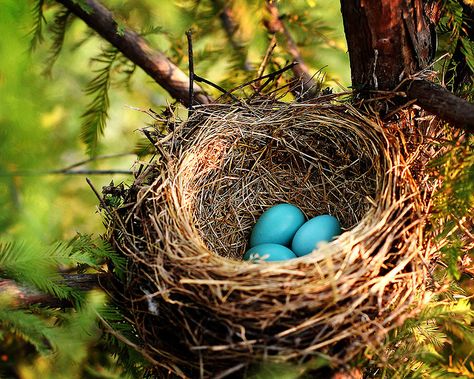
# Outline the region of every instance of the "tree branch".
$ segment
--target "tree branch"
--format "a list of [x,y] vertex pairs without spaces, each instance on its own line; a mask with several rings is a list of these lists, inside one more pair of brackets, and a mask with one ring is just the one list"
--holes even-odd
[[248,61],[247,52],[245,51],[244,44],[236,38],[236,33],[239,28],[238,22],[234,19],[234,15],[230,6],[230,3],[227,1],[212,0],[211,2],[215,8],[219,10],[219,17],[221,21],[221,24],[231,45],[235,52],[238,56],[242,63],[242,66],[244,70],[248,71],[252,70],[252,64]]
[[[51,295],[39,291],[31,287],[20,284],[12,280],[0,278],[0,297],[6,297],[7,299],[11,299],[9,306],[16,308],[24,308],[34,304],[39,304],[52,307],[70,307],[72,304],[68,301],[59,299]],[[77,290],[86,292],[96,288],[100,288],[100,282],[106,283],[110,274],[64,274],[64,284]]]
[[434,83],[424,80],[414,80],[409,82],[406,88],[407,98],[415,100],[417,105],[430,112],[451,123],[455,126],[463,129],[470,133],[474,133],[474,104],[470,103],[463,99],[456,96],[446,89]]
[[456,96],[441,86],[421,79],[409,80],[431,64],[436,47],[434,26],[440,20],[441,2],[437,0],[426,2],[419,0],[384,0],[372,2],[365,0],[341,0],[341,7],[351,66],[352,86],[363,95],[370,94],[371,90],[391,91],[401,85],[408,98],[424,109],[460,128],[472,133],[474,129],[474,105]]
[[[112,13],[101,4],[94,0],[84,0],[89,9],[82,8],[77,1],[71,0],[56,0],[85,22],[90,27],[111,44],[117,48],[122,54],[142,69],[174,98],[187,106],[189,105],[189,78],[161,52],[153,49],[150,46],[143,38],[134,31],[119,25],[114,19]],[[195,102],[201,104],[208,104],[214,100],[208,95],[196,84],[193,88]]]
[[320,86],[309,72],[309,69],[302,57],[296,43],[289,32],[288,29],[281,19],[276,3],[272,0],[266,0],[266,8],[270,17],[264,22],[265,26],[270,34],[280,33],[284,36],[286,43],[286,49],[293,59],[298,64],[292,67],[295,77],[301,81],[301,94],[303,98],[312,98],[319,92]]

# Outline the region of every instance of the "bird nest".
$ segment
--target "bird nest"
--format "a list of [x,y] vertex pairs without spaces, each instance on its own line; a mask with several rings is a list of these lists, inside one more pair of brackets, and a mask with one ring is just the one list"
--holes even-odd
[[[370,118],[348,105],[323,102],[316,104],[261,101],[249,104],[216,104],[195,109],[187,121],[176,124],[174,130],[155,144],[160,154],[152,163],[142,166],[117,213],[120,221],[112,226],[111,238],[116,248],[129,258],[128,276],[124,291],[131,317],[143,342],[143,349],[161,376],[176,375],[183,377],[219,377],[244,372],[257,361],[307,361],[316,356],[328,358],[335,365],[347,363],[369,346],[376,346],[393,326],[399,324],[422,299],[428,285],[428,267],[433,251],[424,244],[427,192],[413,172],[419,150],[409,152],[406,135],[397,122],[388,129],[375,118]],[[309,255],[287,261],[258,264],[242,261],[252,227],[263,211],[278,203],[290,203],[299,206],[308,218],[329,212],[340,220],[343,232],[337,239],[320,247]]]

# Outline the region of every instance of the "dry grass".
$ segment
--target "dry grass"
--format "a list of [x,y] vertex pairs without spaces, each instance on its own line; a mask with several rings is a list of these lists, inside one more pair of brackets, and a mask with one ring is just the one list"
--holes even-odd
[[[420,169],[420,157],[428,151],[422,148],[410,149],[411,139],[402,128],[403,122],[384,128],[378,120],[363,115],[349,105],[287,103],[259,100],[250,105],[224,104],[202,107],[157,145],[162,154],[153,164],[145,168],[128,192],[127,202],[119,211],[122,226],[114,224],[112,236],[115,246],[130,258],[130,269],[125,296],[146,350],[156,361],[160,375],[167,376],[170,372],[183,377],[223,377],[232,372],[243,372],[254,362],[264,359],[271,361],[304,361],[316,355],[329,356],[334,365],[344,364],[369,346],[377,346],[388,330],[400,323],[414,308],[428,297],[429,269],[434,249],[425,239],[425,224],[430,196],[419,172],[414,179],[411,168]],[[278,263],[253,264],[241,261],[253,224],[266,208],[281,202],[297,204],[309,218],[322,213],[331,213],[341,221],[344,232],[339,238],[305,257]]]

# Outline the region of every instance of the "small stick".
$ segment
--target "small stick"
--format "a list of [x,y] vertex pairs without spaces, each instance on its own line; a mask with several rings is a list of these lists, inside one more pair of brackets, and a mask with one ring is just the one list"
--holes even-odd
[[111,217],[114,217],[114,213],[113,212],[103,199],[102,197],[96,189],[89,178],[86,178],[86,181],[96,196],[103,208],[108,212]]
[[84,160],[75,163],[62,169],[58,170],[54,170],[55,172],[64,171],[69,171],[74,168],[84,165],[87,163],[99,160],[111,159],[112,158],[121,157],[129,155],[135,155],[132,153],[124,152],[126,153],[118,153],[106,155],[97,156]]
[[269,78],[273,78],[291,69],[296,65],[299,63],[297,62],[292,62],[292,63],[284,67],[283,68],[268,74],[251,80],[228,91],[230,93],[229,94],[250,85],[263,79]]
[[300,80],[302,87],[299,96],[303,98],[310,98],[315,97],[319,92],[320,84],[314,80],[314,75],[309,74],[309,69],[303,59],[296,43],[282,19],[275,1],[271,0],[266,0],[266,8],[270,18],[267,22],[263,23],[271,35],[275,36],[278,32],[284,36],[286,43],[286,50],[291,56],[293,60],[300,64],[292,67],[293,72],[296,78]]
[[156,144],[157,141],[153,140],[153,138],[150,132],[151,131],[149,131],[145,129],[141,129],[142,132],[148,140],[155,148],[158,152],[161,152],[157,149]]
[[84,169],[80,170],[58,169],[60,170],[40,171],[18,171],[7,173],[0,173],[0,177],[12,177],[21,176],[25,177],[34,176],[61,175],[108,175],[121,174],[130,175],[134,173],[129,170],[100,170]]
[[269,44],[263,60],[257,72],[257,77],[261,77],[263,74],[273,52],[276,46],[277,46],[276,39],[275,35],[273,35]]
[[132,175],[133,173],[132,171],[128,170],[88,170],[84,169],[86,170],[66,170],[52,171],[45,174],[68,175],[110,175],[119,174]]
[[194,66],[193,57],[192,36],[192,30],[187,30],[186,33],[188,45],[188,49],[189,69],[189,101],[188,110],[191,111],[193,110],[194,94]]
[[229,92],[222,87],[204,78],[199,76],[196,74],[193,75],[195,81],[200,82],[207,84],[220,91],[225,95],[227,95],[231,97],[234,101],[239,102],[239,99],[234,95]]

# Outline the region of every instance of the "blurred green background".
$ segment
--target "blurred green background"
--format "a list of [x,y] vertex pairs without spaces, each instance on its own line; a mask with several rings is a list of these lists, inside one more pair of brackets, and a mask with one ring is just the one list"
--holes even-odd
[[[30,53],[29,48],[33,18],[31,1],[2,0],[0,16],[0,159],[0,233],[2,239],[16,239],[37,241],[45,243],[74,236],[76,232],[87,233],[101,233],[103,229],[100,218],[96,211],[97,200],[85,181],[85,175],[49,175],[44,172],[64,168],[88,158],[84,144],[80,141],[81,117],[91,99],[83,91],[99,65],[91,61],[107,43],[96,37],[87,39],[89,31],[81,20],[74,20],[67,34],[63,49],[49,77],[43,74],[51,41],[46,28],[51,27],[53,9],[45,12],[47,24],[44,33],[44,42]],[[160,28],[160,33],[148,36],[152,44],[166,53],[187,73],[186,30],[193,28],[196,69],[198,74],[223,85],[237,84],[239,79],[234,77],[232,53],[222,54],[230,46],[218,18],[212,17],[212,2],[202,1],[198,8],[193,1],[111,1],[105,2],[128,24],[138,30],[154,27]],[[141,138],[138,130],[151,121],[148,116],[129,107],[158,110],[173,100],[157,85],[137,68],[127,89],[113,78],[109,93],[110,101],[109,118],[104,136],[100,141],[98,155],[131,154],[108,159],[99,159],[78,168],[94,170],[128,170],[133,168],[135,157],[133,153],[137,141]],[[301,44],[303,54],[313,72],[324,69],[328,86],[349,85],[349,69],[338,2],[329,0],[319,1],[300,1],[281,2],[281,12],[301,16],[288,20],[287,24],[296,40]],[[248,60],[256,70],[264,55],[269,39],[261,21],[264,16],[264,4],[259,1],[237,1],[234,7],[236,16],[241,24],[237,35],[248,52]],[[98,189],[110,182],[128,181],[131,176],[117,175],[90,175],[91,180]],[[305,24],[310,20],[316,20],[318,33],[313,33]],[[286,57],[277,54],[275,59],[284,63]]]
[[[69,24],[62,49],[49,74],[45,74],[52,61],[51,49],[53,42],[56,12],[60,9],[54,1],[44,1],[44,20],[41,39],[36,33],[36,49],[31,49],[37,15],[34,11],[36,1],[0,0],[0,247],[11,241],[24,242],[26,246],[43,249],[56,241],[69,240],[78,233],[99,235],[106,232],[97,209],[98,201],[84,179],[89,178],[98,190],[112,181],[131,183],[132,175],[116,174],[97,175],[93,170],[132,171],[138,159],[136,152],[144,145],[144,139],[140,130],[152,122],[152,118],[134,108],[160,110],[175,101],[138,68],[129,77],[124,71],[130,67],[122,62],[116,64],[110,72],[108,120],[104,135],[100,140],[93,161],[81,137],[83,116],[93,98],[84,90],[104,65],[94,60],[110,45],[91,32],[81,20],[75,19]],[[261,21],[266,17],[264,1],[236,0],[231,10],[240,26],[234,36],[240,47],[236,50],[231,45],[218,16],[223,2],[215,0],[197,1],[108,0],[103,3],[113,11],[117,19],[144,34],[152,46],[162,51],[184,71],[188,71],[188,62],[185,31],[193,29],[195,72],[228,89],[254,78],[270,42],[270,37]],[[7,323],[10,318],[17,329],[12,333],[0,327],[0,378],[4,375],[26,379],[47,378],[113,378],[132,377],[119,367],[124,363],[107,352],[107,346],[96,342],[101,334],[97,328],[95,316],[101,309],[105,297],[93,292],[86,300],[87,306],[78,313],[55,310],[3,313],[0,301],[0,320]],[[293,37],[301,47],[301,52],[312,73],[322,70],[325,75],[325,85],[339,90],[350,85],[349,65],[338,2],[332,1],[299,0],[280,2],[280,11]],[[292,61],[283,48],[276,47],[268,72],[282,67]],[[42,341],[53,341],[55,350],[37,355],[33,346]],[[87,170],[87,174],[52,173],[84,161],[83,165],[73,167],[68,171]],[[39,333],[40,337],[36,344],[27,338]],[[212,87],[205,87],[214,96],[220,95]],[[243,70],[243,62],[247,62],[248,70]]]

